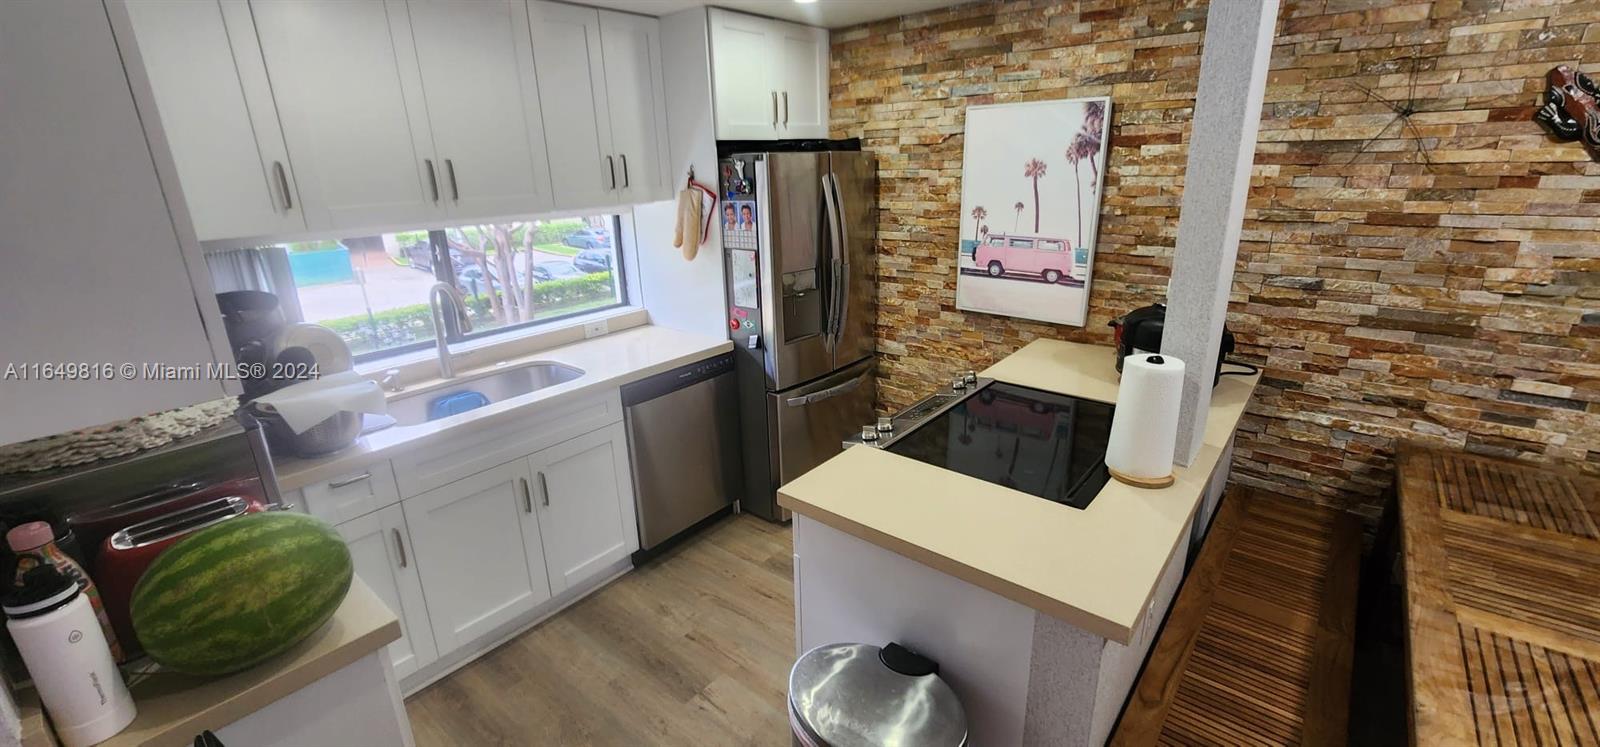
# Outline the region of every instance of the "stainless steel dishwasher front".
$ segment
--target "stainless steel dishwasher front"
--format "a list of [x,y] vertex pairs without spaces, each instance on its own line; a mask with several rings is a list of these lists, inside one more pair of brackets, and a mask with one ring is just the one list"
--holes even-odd
[[623,387],[621,393],[627,431],[641,549],[634,559],[641,562],[673,537],[733,504],[743,483],[743,468],[739,438],[738,393],[732,353],[684,366]]

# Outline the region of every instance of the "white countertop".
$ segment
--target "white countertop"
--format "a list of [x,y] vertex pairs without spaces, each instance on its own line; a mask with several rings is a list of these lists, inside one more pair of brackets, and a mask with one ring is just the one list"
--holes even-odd
[[[1225,375],[1213,393],[1203,446],[1192,464],[1175,468],[1176,483],[1164,489],[1140,489],[1111,480],[1086,509],[1076,509],[879,449],[853,447],[779,489],[779,503],[796,513],[846,532],[1106,638],[1126,644],[1148,606],[1166,562],[1177,547],[1260,377]],[[1049,340],[1037,340],[983,372],[982,376],[1038,389],[1114,403],[1119,385],[1112,348]]]
[[391,397],[411,396],[458,384],[487,371],[538,362],[554,362],[578,368],[584,373],[572,381],[554,385],[453,416],[410,426],[396,426],[363,436],[356,444],[332,455],[315,459],[279,458],[274,460],[279,486],[285,492],[319,481],[331,479],[387,456],[479,428],[490,427],[533,414],[561,399],[623,385],[733,349],[731,340],[647,325],[540,351],[506,358],[501,366],[461,371],[452,380],[436,379],[413,383]]

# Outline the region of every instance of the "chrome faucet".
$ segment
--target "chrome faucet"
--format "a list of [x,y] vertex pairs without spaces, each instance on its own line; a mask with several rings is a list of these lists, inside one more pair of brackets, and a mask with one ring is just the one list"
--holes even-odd
[[471,322],[466,312],[465,304],[458,290],[453,286],[444,282],[437,282],[429,290],[430,319],[434,330],[441,377],[447,379],[455,377],[452,357],[448,349],[447,330],[443,307],[447,303],[456,316],[461,333],[471,332]]

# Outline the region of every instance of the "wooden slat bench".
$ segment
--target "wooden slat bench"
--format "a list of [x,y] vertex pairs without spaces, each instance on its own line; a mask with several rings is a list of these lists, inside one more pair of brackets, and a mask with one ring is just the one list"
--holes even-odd
[[1343,512],[1250,489],[1233,488],[1225,498],[1206,541],[1186,579],[1109,743],[1116,745],[1343,745],[1346,740],[1360,548],[1359,519]]

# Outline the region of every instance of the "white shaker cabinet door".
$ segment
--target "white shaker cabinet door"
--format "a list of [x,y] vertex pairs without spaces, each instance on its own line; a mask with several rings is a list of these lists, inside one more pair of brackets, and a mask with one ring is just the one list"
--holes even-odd
[[638,542],[625,427],[619,422],[536,453],[528,459],[534,475],[545,557],[552,588],[557,594],[593,577],[597,572],[622,559],[638,548]]
[[599,13],[608,106],[611,124],[612,148],[618,161],[620,202],[637,203],[666,199],[669,195],[666,174],[666,120],[660,44],[659,22],[653,18],[603,10]]
[[775,22],[774,40],[777,52],[778,72],[774,85],[779,90],[780,104],[779,123],[783,138],[828,138],[828,32],[824,29]]
[[394,0],[254,0],[251,5],[264,58],[294,164],[307,223],[311,229],[365,229],[416,225],[444,216],[442,167],[434,153],[417,66],[412,30],[405,6]]
[[397,504],[339,524],[337,529],[350,551],[356,575],[383,601],[400,620],[402,637],[388,646],[396,678],[403,679],[437,658],[437,652],[426,610],[421,582],[413,555],[402,508]]
[[451,218],[465,219],[498,217],[548,211],[553,204],[526,4],[521,0],[412,0],[408,3],[432,134],[440,163],[441,190]]
[[484,471],[401,502],[428,602],[427,609],[440,656],[447,655],[534,608],[551,597],[530,486],[527,460],[519,460]]
[[271,92],[243,85],[248,76],[260,81],[260,53],[248,9],[241,0],[140,0],[127,4],[167,137],[198,237],[202,240],[278,235],[306,230]]
[[773,22],[762,18],[712,8],[708,10],[716,133],[718,139],[779,139],[780,100],[773,61],[777,51]]
[[[223,397],[225,389],[212,379],[116,375],[116,366],[150,364],[198,365],[217,361],[198,307],[211,292],[208,278],[188,272],[192,262],[204,267],[180,203],[176,220],[167,203],[181,198],[175,181],[165,186],[157,168],[172,168],[163,140],[147,139],[141,118],[155,115],[139,109],[151,101],[135,98],[123,57],[138,58],[134,45],[120,50],[106,7],[98,2],[4,2],[0,2],[0,258],[0,371],[13,367],[11,378],[0,385],[0,445]],[[113,367],[112,376],[44,377],[39,366],[103,363]],[[220,319],[211,334],[221,337]]]
[[592,8],[530,0],[528,7],[538,85],[542,97],[544,125],[555,203],[559,208],[589,208],[617,204],[622,176],[613,148],[598,12]]

